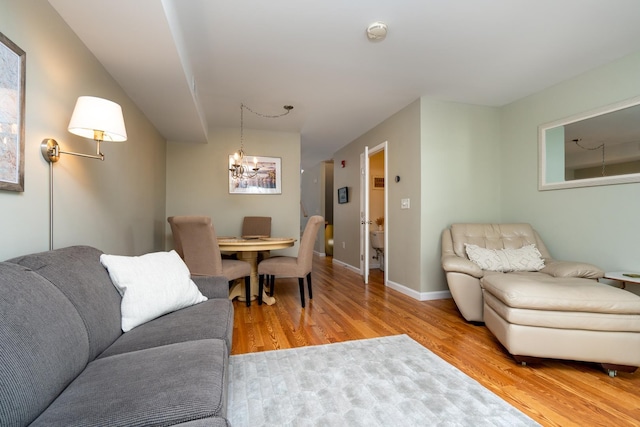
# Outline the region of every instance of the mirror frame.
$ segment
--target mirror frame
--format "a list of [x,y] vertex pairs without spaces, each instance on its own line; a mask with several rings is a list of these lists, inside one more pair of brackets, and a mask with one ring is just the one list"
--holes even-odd
[[608,185],[631,183],[640,182],[640,173],[610,176],[604,177],[579,179],[567,181],[566,180],[555,182],[546,182],[547,170],[547,160],[546,131],[561,126],[595,117],[638,105],[640,105],[640,95],[632,98],[616,103],[561,119],[546,123],[538,126],[538,154],[539,176],[538,191],[573,188]]

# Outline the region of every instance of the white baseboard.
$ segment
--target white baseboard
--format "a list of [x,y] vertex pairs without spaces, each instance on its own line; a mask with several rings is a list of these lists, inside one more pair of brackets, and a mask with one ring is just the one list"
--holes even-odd
[[326,253],[323,252],[319,252],[314,250],[314,254],[319,256],[320,257],[326,257]]
[[387,286],[414,299],[421,301],[434,300],[443,299],[447,299],[452,298],[450,291],[442,291],[420,292],[409,288],[405,286],[391,281],[387,281]]
[[332,263],[336,264],[340,266],[344,267],[357,273],[360,274],[360,269],[338,260],[334,258],[332,259]]
[[[442,291],[420,292],[397,283],[387,280],[386,285],[391,288],[414,299],[421,301],[444,299],[452,298],[450,291]],[[333,258],[332,263],[336,264],[351,270],[360,275],[360,269]]]

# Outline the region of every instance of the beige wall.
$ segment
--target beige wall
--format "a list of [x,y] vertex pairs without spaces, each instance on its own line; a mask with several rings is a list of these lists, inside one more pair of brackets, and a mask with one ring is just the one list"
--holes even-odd
[[[322,162],[311,168],[305,170],[301,177],[301,202],[304,207],[304,213],[301,206],[300,213],[300,221],[301,231],[305,227],[309,218],[314,215],[320,215],[325,217],[325,186],[327,182],[325,175],[326,168],[326,164]],[[314,251],[319,254],[325,255],[325,246],[324,227],[320,227],[314,246]]]
[[71,135],[66,129],[77,98],[82,95],[104,97],[122,105],[129,141],[103,145],[104,162],[65,155],[54,166],[54,248],[82,244],[94,246],[110,253],[125,254],[139,254],[163,248],[165,193],[165,141],[47,2],[34,0],[4,1],[0,2],[0,30],[26,52],[25,189],[23,193],[0,191],[0,259],[49,249],[49,166],[40,154],[40,142],[45,138],[55,138],[65,150],[95,154],[95,142]]
[[[372,148],[388,140],[388,148],[386,154],[389,168],[388,185],[389,215],[386,219],[386,231],[388,235],[389,247],[387,252],[389,261],[389,268],[386,273],[388,280],[401,286],[418,291],[419,287],[420,243],[415,237],[419,232],[420,216],[420,102],[417,100],[334,154],[334,189],[347,186],[349,190],[349,203],[339,204],[334,199],[334,260],[359,270],[360,262],[360,211],[359,207],[360,187],[360,155],[366,146]],[[409,210],[400,210],[400,199],[409,197],[414,208]],[[401,175],[400,183],[390,182],[395,175]],[[343,159],[346,163],[345,168],[339,167]]]
[[[228,156],[238,150],[240,141],[239,129],[224,128],[209,130],[209,144],[169,143],[167,151],[167,200],[166,208],[167,216],[178,215],[206,215],[211,217],[218,235],[239,236],[241,231],[242,220],[244,216],[272,216],[272,236],[300,236],[300,137],[297,133],[261,131],[244,128],[244,148],[248,156],[259,156],[280,157],[282,168],[282,195],[249,195],[229,194],[228,185]],[[173,247],[170,229],[165,220],[166,248]],[[279,253],[292,255],[297,254],[298,242],[295,247]]]
[[[440,263],[440,233],[453,222],[500,221],[500,143],[499,110],[495,108],[440,101],[421,98],[334,154],[336,165],[346,158],[347,167],[334,169],[335,187],[349,186],[350,192],[350,203],[343,205],[335,204],[334,258],[339,262],[359,268],[359,222],[359,156],[365,145],[373,147],[384,141],[388,141],[388,174],[385,180],[389,206],[385,226],[388,242],[386,254],[389,265],[386,273],[389,285],[417,299],[427,299],[445,296],[448,289]],[[404,197],[410,199],[410,209],[401,209],[401,201]],[[395,176],[400,176],[400,182],[395,182]]]

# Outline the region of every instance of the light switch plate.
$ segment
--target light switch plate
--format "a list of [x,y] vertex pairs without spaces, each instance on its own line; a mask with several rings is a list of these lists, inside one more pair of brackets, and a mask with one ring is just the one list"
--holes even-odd
[[401,209],[409,209],[410,207],[410,199],[408,198],[404,198],[406,199],[401,199]]

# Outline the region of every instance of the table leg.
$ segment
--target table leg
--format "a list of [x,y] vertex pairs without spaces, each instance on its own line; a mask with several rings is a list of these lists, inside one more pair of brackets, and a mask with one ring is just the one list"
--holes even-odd
[[[258,251],[238,251],[237,254],[238,259],[251,263],[251,273],[250,280],[251,300],[255,300],[257,297],[259,289],[257,266]],[[246,301],[246,298],[243,283],[239,286],[234,287],[234,290],[239,288],[240,292],[237,298],[241,301]],[[268,296],[266,292],[263,291],[263,301],[268,305],[273,305],[275,302],[275,298]]]

